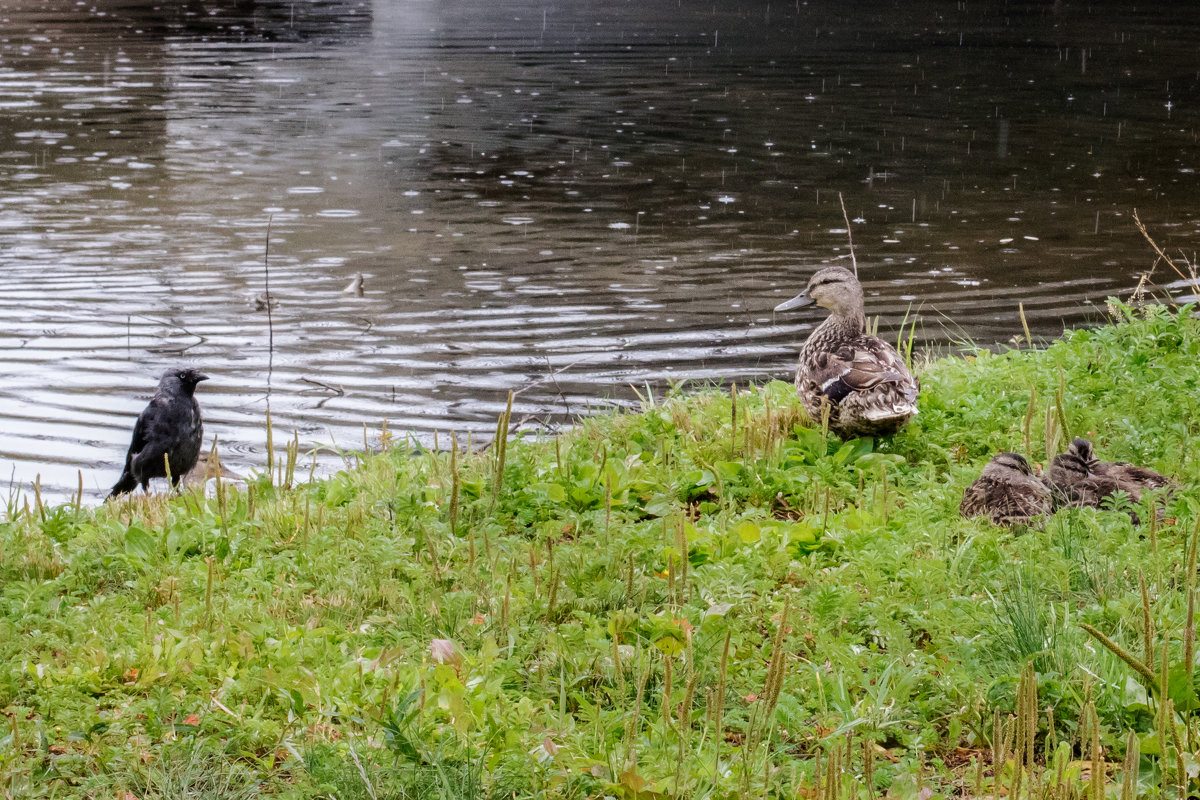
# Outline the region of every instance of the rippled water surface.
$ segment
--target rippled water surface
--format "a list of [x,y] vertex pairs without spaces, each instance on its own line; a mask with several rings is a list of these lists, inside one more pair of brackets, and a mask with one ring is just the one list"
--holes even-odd
[[[844,195],[870,311],[890,333],[911,308],[926,342],[1006,342],[1019,331],[1018,302],[1040,337],[1099,318],[1094,303],[1130,288],[1153,254],[1132,223],[1135,208],[1161,245],[1192,258],[1200,232],[1197,198],[1200,4],[1090,6],[1082,3],[806,2],[352,0],[136,4],[11,0],[0,7],[0,469],[19,485],[36,480],[60,498],[82,477],[86,497],[100,497],[116,478],[133,423],[164,367],[185,362],[213,375],[199,390],[209,436],[220,435],[226,463],[242,473],[261,464],[268,396],[280,439],[296,429],[302,442],[362,447],[364,422],[377,442],[379,422],[431,444],[433,431],[488,434],[509,390],[519,390],[513,419],[559,420],[683,379],[747,381],[789,376],[796,347],[822,313],[770,314],[817,267],[849,253],[838,193]],[[263,305],[267,232],[272,313]],[[361,273],[363,294],[344,291]]]

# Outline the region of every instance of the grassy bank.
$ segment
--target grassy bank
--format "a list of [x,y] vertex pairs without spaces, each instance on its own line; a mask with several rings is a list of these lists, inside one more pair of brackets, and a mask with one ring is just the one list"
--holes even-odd
[[[1069,796],[1107,780],[1114,796],[1173,794],[1200,770],[1189,609],[1200,507],[1195,446],[1200,418],[1200,323],[1185,314],[1121,312],[1118,324],[1069,334],[1047,349],[938,360],[922,369],[921,415],[892,442],[838,442],[805,425],[790,384],[647,399],[641,412],[588,419],[560,438],[523,438],[478,454],[412,453],[398,441],[327,481],[289,487],[291,468],[217,490],[95,508],[41,508],[35,498],[13,498],[0,533],[0,792],[9,797],[571,798],[928,796],[991,793]],[[962,491],[996,449],[1019,450],[1040,462],[1076,433],[1094,437],[1102,457],[1135,461],[1181,478],[1165,521],[1135,529],[1122,509],[1060,512],[1042,528],[1012,532],[956,515]],[[1080,626],[1109,636],[1148,677]]]

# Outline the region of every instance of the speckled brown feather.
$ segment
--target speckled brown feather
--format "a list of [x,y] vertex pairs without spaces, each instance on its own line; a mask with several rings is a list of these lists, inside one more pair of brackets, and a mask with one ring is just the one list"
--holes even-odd
[[[1132,485],[1125,485],[1111,476],[1093,473],[1088,468],[1088,462],[1076,452],[1069,449],[1067,453],[1056,455],[1046,473],[1045,480],[1051,491],[1056,508],[1067,506],[1100,508],[1106,500],[1119,491],[1126,491],[1134,504],[1141,501],[1142,488]],[[1134,524],[1139,524],[1140,519],[1136,512],[1131,511],[1130,516]]]
[[[1047,515],[1052,512],[1051,492],[1032,472],[1024,458],[1010,453],[1000,453],[983,469],[983,474],[967,488],[960,504],[960,513],[965,517],[988,515],[994,525],[1028,524],[1034,517]],[[1019,462],[1019,467],[1010,466],[1006,461],[1014,459]]]
[[1090,473],[1115,480],[1126,491],[1132,495],[1147,490],[1154,490],[1173,487],[1173,480],[1153,470],[1126,462],[1109,462],[1101,461],[1095,457],[1092,443],[1088,439],[1076,438],[1072,442],[1067,452],[1076,456],[1084,463]]

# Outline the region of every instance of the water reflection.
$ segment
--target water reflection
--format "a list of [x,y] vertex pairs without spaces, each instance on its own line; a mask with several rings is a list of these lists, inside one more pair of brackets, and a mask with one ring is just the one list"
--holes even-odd
[[[631,397],[630,384],[783,377],[815,315],[773,319],[768,311],[819,266],[848,255],[839,192],[844,195],[869,304],[887,329],[916,308],[927,343],[1007,341],[1018,329],[1018,301],[1042,337],[1095,317],[1091,303],[1125,287],[1152,259],[1129,217],[1135,207],[1165,245],[1191,252],[1200,228],[1190,197],[1197,167],[1194,52],[1200,9],[1178,10],[1167,27],[1149,11],[1115,9],[1103,18],[1063,4],[966,5],[819,2],[779,4],[385,2],[102,4],[21,1],[0,11],[0,371],[0,459],[18,482],[41,479],[59,493],[73,489],[79,469],[93,498],[115,479],[133,419],[165,365],[194,362],[214,377],[200,389],[209,426],[238,472],[260,463],[268,380],[276,424],[306,440],[361,447],[363,422],[431,439],[433,429],[488,432],[508,390],[524,388],[515,417],[558,418]],[[268,223],[274,353],[262,298]],[[361,272],[363,296],[342,290]]]

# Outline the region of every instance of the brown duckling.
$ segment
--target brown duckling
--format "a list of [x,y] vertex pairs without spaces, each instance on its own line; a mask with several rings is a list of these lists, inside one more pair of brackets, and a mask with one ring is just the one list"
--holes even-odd
[[1136,489],[1139,496],[1142,491],[1173,487],[1171,479],[1153,470],[1124,462],[1103,462],[1095,457],[1092,442],[1078,436],[1072,442],[1067,452],[1073,454],[1086,465],[1089,473],[1115,479],[1125,491],[1134,494]]
[[981,475],[966,490],[959,508],[964,518],[987,514],[994,525],[1028,524],[1033,517],[1050,514],[1052,510],[1051,492],[1037,477],[1025,458],[1017,453],[1000,452],[984,468]]
[[[1136,486],[1124,485],[1114,477],[1093,472],[1089,468],[1087,460],[1076,450],[1070,449],[1066,452],[1055,456],[1046,472],[1045,481],[1051,491],[1055,507],[1071,506],[1100,508],[1104,500],[1119,491],[1126,491],[1134,504],[1139,503],[1142,491]],[[1131,511],[1130,516],[1134,524],[1140,524],[1140,519],[1136,512]]]
[[866,334],[862,286],[851,272],[841,267],[829,267],[815,273],[804,290],[794,298],[776,306],[775,311],[785,311],[814,303],[831,310],[830,316],[815,329],[802,346],[795,381],[800,399],[812,420],[821,420],[824,406],[829,405],[829,429],[843,438],[892,435],[898,431],[916,414],[919,383],[895,349],[882,339]]

